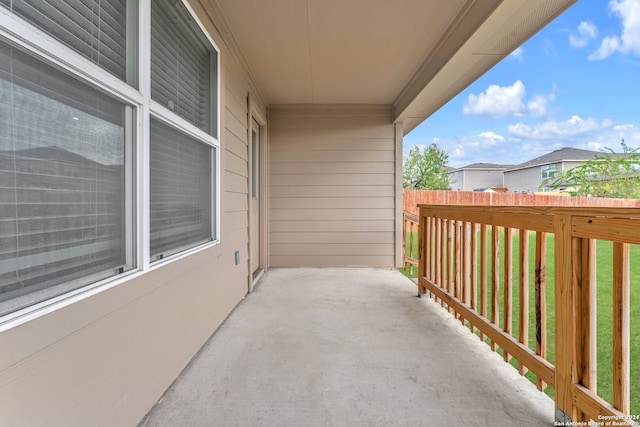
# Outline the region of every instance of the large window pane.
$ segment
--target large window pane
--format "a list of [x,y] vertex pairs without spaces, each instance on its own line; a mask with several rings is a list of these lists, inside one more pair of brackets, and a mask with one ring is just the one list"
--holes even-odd
[[215,135],[216,131],[214,124],[215,111],[212,107],[216,80],[215,71],[217,54],[192,17],[180,1],[170,0],[154,0],[152,4],[151,51],[151,83],[152,99],[206,132]]
[[198,141],[152,118],[151,123],[150,161],[150,251],[153,259],[159,259],[176,252],[212,240],[212,165],[214,148]]
[[10,312],[132,268],[131,251],[126,242],[127,199],[126,188],[128,159],[125,123],[128,107],[104,94],[0,41],[0,315]]
[[[120,78],[125,81],[127,73],[127,23],[135,20],[127,18],[127,14],[135,13],[135,7],[127,8],[127,0],[0,0],[0,3],[15,13]],[[129,44],[134,51],[135,42]]]

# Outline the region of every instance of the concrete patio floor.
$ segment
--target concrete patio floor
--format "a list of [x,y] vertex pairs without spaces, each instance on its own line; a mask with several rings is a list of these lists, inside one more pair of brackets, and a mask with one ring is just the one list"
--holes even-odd
[[360,269],[271,269],[254,292],[246,297],[205,345],[140,425],[144,427],[175,426],[383,426],[552,426],[554,419],[554,403],[501,359],[437,304],[426,298],[417,298],[417,285],[394,270]]

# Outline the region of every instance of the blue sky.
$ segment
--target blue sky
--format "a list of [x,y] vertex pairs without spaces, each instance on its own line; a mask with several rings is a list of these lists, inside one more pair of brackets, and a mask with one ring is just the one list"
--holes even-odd
[[640,0],[580,0],[554,21],[410,133],[404,137],[404,153],[414,146],[426,146],[434,142],[449,155],[449,166],[460,167],[476,162],[518,164],[562,147],[577,147],[596,151],[609,147],[619,151],[621,138],[632,148],[640,147]]

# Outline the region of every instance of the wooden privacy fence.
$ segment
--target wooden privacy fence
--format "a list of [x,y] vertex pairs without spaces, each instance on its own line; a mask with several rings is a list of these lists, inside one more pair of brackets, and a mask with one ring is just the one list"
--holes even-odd
[[418,204],[451,205],[490,205],[513,206],[563,206],[586,207],[619,207],[640,208],[640,200],[615,199],[607,198],[581,197],[558,196],[535,194],[501,193],[476,192],[470,191],[412,190],[403,189],[403,210],[418,215]]
[[[501,353],[505,360],[516,359],[521,374],[534,373],[539,390],[552,386],[555,392],[556,407],[574,421],[593,421],[602,425],[603,419],[614,420],[620,425],[634,425],[630,412],[630,244],[640,244],[640,210],[624,208],[601,208],[421,205],[419,211],[419,292],[428,294]],[[612,267],[613,305],[611,314],[613,319],[613,397],[610,403],[597,394],[596,332],[596,241],[612,241]],[[549,316],[554,316],[555,338],[549,343],[547,325]],[[553,306],[547,309],[547,282],[554,282],[549,290],[555,299]],[[554,276],[547,278],[547,263],[554,265]],[[535,345],[530,344],[529,327],[534,331]],[[553,362],[548,351],[551,345],[554,351]],[[553,258],[546,255],[553,250]]]

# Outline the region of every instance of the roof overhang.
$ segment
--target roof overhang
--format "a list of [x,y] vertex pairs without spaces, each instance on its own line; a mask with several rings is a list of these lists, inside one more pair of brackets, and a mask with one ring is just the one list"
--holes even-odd
[[338,0],[200,0],[210,16],[219,21],[224,33],[236,47],[267,104],[335,105],[339,104],[386,105],[392,108],[394,122],[402,122],[405,134],[427,118],[566,9],[576,0]]

